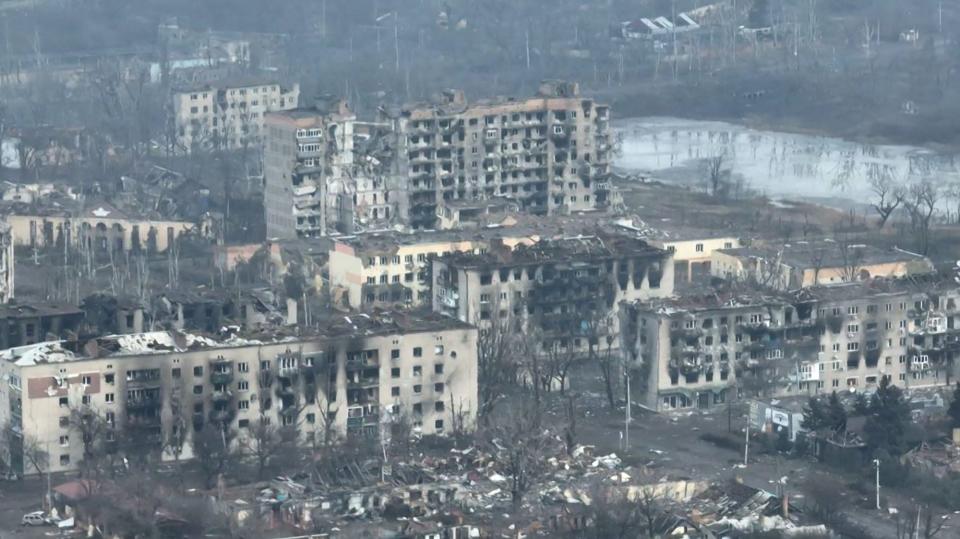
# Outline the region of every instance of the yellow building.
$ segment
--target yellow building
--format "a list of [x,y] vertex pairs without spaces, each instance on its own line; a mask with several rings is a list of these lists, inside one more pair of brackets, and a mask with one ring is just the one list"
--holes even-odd
[[11,229],[15,246],[41,247],[67,244],[77,246],[83,241],[89,242],[90,246],[99,249],[132,250],[141,249],[158,252],[165,251],[176,238],[195,227],[193,222],[133,217],[104,201],[91,201],[75,209],[44,209],[37,211],[16,209],[4,218]]
[[75,412],[94,414],[105,424],[104,442],[135,439],[148,451],[168,459],[172,431],[186,428],[182,459],[192,458],[190,439],[207,424],[235,432],[238,449],[243,447],[256,421],[265,420],[274,425],[295,427],[304,442],[331,433],[341,437],[376,437],[393,422],[405,419],[421,434],[445,434],[460,426],[471,429],[477,408],[477,330],[466,324],[429,312],[332,318],[321,333],[273,343],[237,338],[221,342],[206,337],[178,332],[156,332],[103,337],[79,346],[57,341],[8,349],[0,353],[0,430],[16,433],[0,445],[0,457],[19,473],[32,474],[36,470],[25,460],[24,447],[44,447],[49,461],[42,466],[52,472],[76,471],[83,455],[82,433],[70,416]]
[[373,234],[339,239],[332,246],[329,256],[329,274],[331,291],[338,306],[353,308],[364,308],[393,304],[422,305],[430,302],[429,259],[457,252],[479,253],[486,251],[494,241],[509,246],[535,243],[538,237],[525,228],[508,229],[487,229],[472,231],[443,231],[408,234],[393,233]]
[[875,277],[903,277],[936,273],[933,263],[924,256],[897,248],[885,249],[861,244],[853,245],[831,241],[799,242],[781,245],[767,245],[715,250],[712,255],[711,275],[725,279],[754,282],[766,287],[781,290],[793,290],[818,285],[825,285],[865,280]]

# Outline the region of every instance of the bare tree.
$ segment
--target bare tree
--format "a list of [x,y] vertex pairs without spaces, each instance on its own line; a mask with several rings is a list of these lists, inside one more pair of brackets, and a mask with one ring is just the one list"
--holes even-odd
[[868,182],[871,190],[875,196],[875,200],[872,204],[880,219],[878,227],[883,228],[891,215],[904,201],[905,192],[903,188],[896,183],[889,175],[877,175],[869,178]]
[[920,254],[927,254],[930,246],[930,231],[933,218],[936,214],[941,192],[935,183],[928,180],[921,180],[910,185],[907,190],[907,194],[903,202],[910,215],[912,227],[917,236]]
[[545,470],[545,461],[555,440],[550,432],[538,426],[538,412],[534,409],[536,405],[529,397],[523,397],[521,402],[500,411],[483,432],[481,438],[483,445],[496,456],[496,461],[500,471],[509,478],[512,501],[515,507],[519,507],[525,495],[540,481]]
[[263,479],[264,473],[271,462],[282,456],[292,456],[296,431],[290,428],[274,426],[269,418],[261,414],[252,424],[247,435],[243,437],[243,444],[247,451],[248,455],[252,457],[256,463],[258,479]]
[[0,442],[8,444],[19,442],[24,464],[29,466],[35,471],[38,476],[48,472],[50,465],[50,455],[46,448],[34,437],[14,430],[13,426],[9,425],[1,433]]
[[214,487],[214,480],[234,470],[238,462],[238,456],[234,448],[234,441],[236,437],[236,431],[229,428],[218,428],[214,425],[208,425],[201,429],[194,431],[191,441],[194,456],[198,465],[204,476],[206,488]]
[[723,170],[723,167],[726,155],[724,152],[715,156],[705,159],[704,164],[706,170],[707,178],[710,195],[715,197],[721,195],[726,189],[723,181],[726,176],[726,171]]
[[518,367],[514,356],[515,336],[514,329],[509,320],[494,320],[489,322],[483,321],[480,325],[477,342],[478,372],[478,393],[479,401],[478,410],[481,420],[486,421],[493,411],[496,405],[503,397],[507,388],[517,383]]

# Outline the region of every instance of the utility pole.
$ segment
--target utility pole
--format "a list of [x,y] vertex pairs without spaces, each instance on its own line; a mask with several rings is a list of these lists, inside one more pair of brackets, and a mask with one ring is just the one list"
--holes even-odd
[[529,72],[530,66],[530,56],[529,33],[529,26],[525,33],[525,48],[526,68]]
[[749,448],[749,426],[750,428],[749,419],[749,412],[748,410],[745,432],[745,436],[744,457],[744,467],[748,466]]
[[631,411],[632,406],[631,401],[630,376],[629,369],[628,370],[624,364],[624,370],[626,382],[626,395],[625,418],[625,449],[629,450],[629,427],[632,420]]
[[400,55],[399,51],[398,30],[398,16],[397,12],[394,12],[394,33],[395,55],[395,70],[398,74],[400,70]]
[[880,484],[879,477],[880,463],[879,459],[874,459],[873,462],[875,466],[875,485],[876,505],[876,509],[879,510],[881,509],[880,502]]

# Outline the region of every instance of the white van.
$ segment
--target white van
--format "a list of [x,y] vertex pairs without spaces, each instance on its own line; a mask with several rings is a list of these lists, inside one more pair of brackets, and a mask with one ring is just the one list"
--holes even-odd
[[47,524],[47,520],[45,519],[43,511],[36,511],[23,515],[21,522],[21,526],[43,526]]

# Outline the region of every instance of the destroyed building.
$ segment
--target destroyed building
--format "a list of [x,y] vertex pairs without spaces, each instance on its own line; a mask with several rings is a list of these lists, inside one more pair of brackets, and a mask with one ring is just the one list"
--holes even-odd
[[432,260],[432,304],[434,309],[451,317],[483,327],[493,323],[519,322],[525,326],[527,332],[542,337],[540,344],[581,353],[594,346],[606,349],[619,348],[617,306],[620,302],[669,297],[673,292],[674,277],[671,254],[632,236],[600,232],[594,235],[543,240],[531,245],[493,245],[484,253],[452,253]]
[[123,210],[101,198],[81,197],[75,199],[68,198],[46,199],[26,204],[18,202],[9,203],[3,208],[7,212],[4,219],[11,229],[15,245],[38,248],[49,247],[62,247],[66,244],[78,248],[119,251],[142,250],[153,252],[163,252],[180,236],[195,229],[196,225],[191,222],[155,215],[149,212],[137,213],[135,209]]
[[430,305],[430,258],[457,252],[478,252],[488,249],[493,242],[500,242],[509,246],[535,242],[531,229],[486,229],[474,231],[436,231],[407,234],[392,232],[339,238],[334,242],[329,255],[329,274],[331,290],[336,306],[354,308],[367,308],[391,305]]
[[203,84],[175,89],[172,94],[172,124],[175,131],[177,150],[184,153],[190,153],[196,150],[208,151],[217,149],[234,150],[260,148],[264,134],[264,117],[268,112],[295,109],[299,100],[299,85],[295,84],[289,88],[282,87],[278,82],[259,79],[236,79],[219,81],[215,84]]
[[803,241],[780,245],[774,244],[715,250],[711,256],[711,275],[731,280],[750,281],[765,287],[781,290],[795,290],[803,287],[861,280],[877,277],[903,277],[935,273],[935,267],[927,257],[897,248],[885,249],[863,244],[851,244],[829,240],[809,242]]
[[10,302],[0,305],[0,349],[29,345],[51,339],[77,340],[84,317],[84,311],[71,305],[39,302],[27,303]]
[[318,103],[312,108],[297,109],[268,115],[266,119],[266,142],[264,154],[265,187],[264,200],[268,238],[289,238],[327,235],[327,201],[328,183],[331,178],[342,176],[353,162],[353,125],[356,119],[344,100],[330,103]]
[[554,81],[541,84],[538,95],[524,99],[495,99],[469,103],[461,90],[446,90],[435,102],[403,106],[399,111],[382,110],[383,121],[390,122],[398,136],[397,160],[400,174],[406,178],[406,200],[401,203],[402,213],[412,228],[436,228],[439,209],[446,200],[484,200],[500,197],[515,199],[521,210],[542,216],[607,208],[609,187],[606,181],[612,149],[609,107],[582,96],[576,83]]
[[[242,444],[252,420],[267,416],[277,426],[297,425],[299,434],[306,440],[336,431],[339,435],[376,437],[401,417],[409,418],[415,430],[424,434],[445,434],[457,428],[471,429],[477,406],[476,328],[428,311],[419,313],[384,313],[331,319],[320,333],[265,342],[235,336],[222,340],[176,331],[107,336],[80,343],[50,341],[10,348],[0,354],[0,403],[0,424],[19,434],[0,450],[18,473],[32,473],[23,463],[23,438],[28,438],[50,449],[50,472],[75,471],[82,457],[82,444],[70,442],[80,436],[68,419],[71,410],[79,408],[100,415],[113,430],[129,429],[153,451],[161,452],[163,436],[169,434],[181,412],[189,416],[190,434],[210,423],[236,431]],[[182,458],[192,458],[188,442]]]
[[622,344],[628,359],[636,364],[644,403],[655,409],[707,408],[725,402],[734,387],[770,395],[814,395],[839,390],[870,390],[876,388],[883,376],[904,387],[936,386],[946,383],[945,370],[960,346],[952,335],[956,306],[957,287],[936,280],[925,281],[876,279],[863,282],[811,287],[792,294],[778,293],[765,294],[735,289],[691,291],[679,297],[621,305]]

